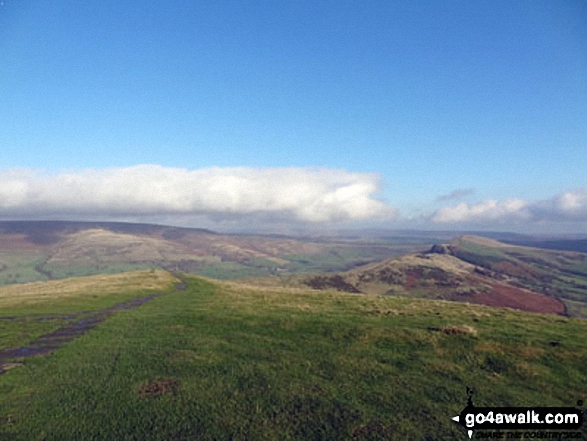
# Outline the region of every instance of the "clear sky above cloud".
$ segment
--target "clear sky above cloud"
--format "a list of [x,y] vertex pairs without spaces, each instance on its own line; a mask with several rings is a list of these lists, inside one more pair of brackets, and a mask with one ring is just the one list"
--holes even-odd
[[215,220],[247,218],[326,224],[337,221],[370,222],[392,227],[453,228],[473,227],[519,231],[587,231],[587,4],[583,1],[301,1],[42,1],[5,0],[0,7],[0,218],[87,217],[141,219],[178,216],[183,224],[207,217]]

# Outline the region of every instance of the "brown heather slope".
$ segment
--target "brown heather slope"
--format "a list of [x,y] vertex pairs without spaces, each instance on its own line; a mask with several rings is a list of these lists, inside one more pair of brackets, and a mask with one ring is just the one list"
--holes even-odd
[[489,284],[489,290],[484,292],[478,292],[470,295],[466,295],[465,298],[472,303],[497,307],[507,307],[531,312],[550,313],[565,315],[566,311],[564,303],[558,299],[502,283]]
[[[552,272],[543,267],[539,268],[528,261],[521,262],[499,258],[499,253],[506,249],[519,254],[524,251],[517,247],[504,244],[488,239],[468,236],[460,239],[456,243],[436,245],[427,253],[403,256],[368,265],[341,273],[299,277],[296,282],[318,289],[332,289],[349,292],[384,295],[398,295],[466,302],[496,307],[507,307],[531,312],[548,313],[563,315],[568,314],[567,308],[563,298],[550,294],[555,289],[544,282],[554,280]],[[544,250],[531,249],[535,260]],[[459,247],[466,243],[470,248],[465,252],[461,252]],[[475,251],[474,247],[482,247],[486,254]],[[544,288],[541,292],[531,288],[535,286]],[[459,256],[469,257],[468,261]]]

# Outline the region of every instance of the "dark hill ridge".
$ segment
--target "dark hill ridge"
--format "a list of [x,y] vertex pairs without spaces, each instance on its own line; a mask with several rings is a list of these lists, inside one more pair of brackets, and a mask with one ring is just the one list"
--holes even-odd
[[42,244],[53,243],[58,240],[59,235],[72,233],[89,229],[102,229],[119,233],[153,235],[157,234],[177,236],[187,233],[218,234],[210,230],[197,228],[170,227],[166,226],[150,224],[115,222],[94,222],[72,221],[0,221],[0,232],[4,234],[22,234],[26,235],[26,240],[38,244]]
[[399,295],[467,302],[500,307],[509,307],[526,311],[552,313],[587,318],[587,254],[548,250],[510,245],[491,239],[475,236],[464,236],[445,244],[435,244],[425,253],[397,257],[334,275],[302,277],[301,283],[314,288],[385,295]]

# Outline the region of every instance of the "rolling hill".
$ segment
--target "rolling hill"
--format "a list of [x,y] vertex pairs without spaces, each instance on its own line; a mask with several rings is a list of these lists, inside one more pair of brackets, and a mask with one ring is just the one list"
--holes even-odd
[[207,230],[142,224],[41,221],[40,222],[0,222],[0,285],[64,278],[76,276],[119,272],[143,269],[158,268],[219,278],[236,278],[307,272],[342,270],[395,255],[421,250],[431,245],[431,238],[398,237],[379,239],[317,237],[300,238],[253,235],[223,235]]
[[490,306],[507,307],[529,311],[559,314],[577,317],[587,317],[587,254],[567,251],[558,251],[510,245],[487,238],[475,236],[464,236],[446,244],[434,245],[427,252],[388,259],[340,273],[289,278],[288,284],[304,284],[315,289],[332,289],[354,293],[366,293],[440,299],[481,304]]

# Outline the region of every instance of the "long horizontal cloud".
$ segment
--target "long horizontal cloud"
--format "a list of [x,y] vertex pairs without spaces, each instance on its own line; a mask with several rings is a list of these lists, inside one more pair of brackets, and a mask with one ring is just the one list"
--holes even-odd
[[40,216],[44,215],[107,216],[144,216],[173,214],[190,215],[232,216],[261,215],[307,222],[326,222],[344,220],[359,220],[380,217],[393,217],[396,211],[373,197],[379,188],[377,175],[329,169],[287,168],[256,169],[250,168],[211,168],[191,170],[150,165],[140,165],[126,168],[91,169],[48,176],[33,170],[7,170],[0,173],[0,216]]
[[532,222],[540,221],[553,222],[568,221],[587,222],[587,187],[560,194],[550,199],[534,201],[511,199],[503,201],[489,200],[474,204],[462,203],[452,207],[444,207],[436,211],[431,217],[432,221],[438,223],[481,223],[519,221]]

